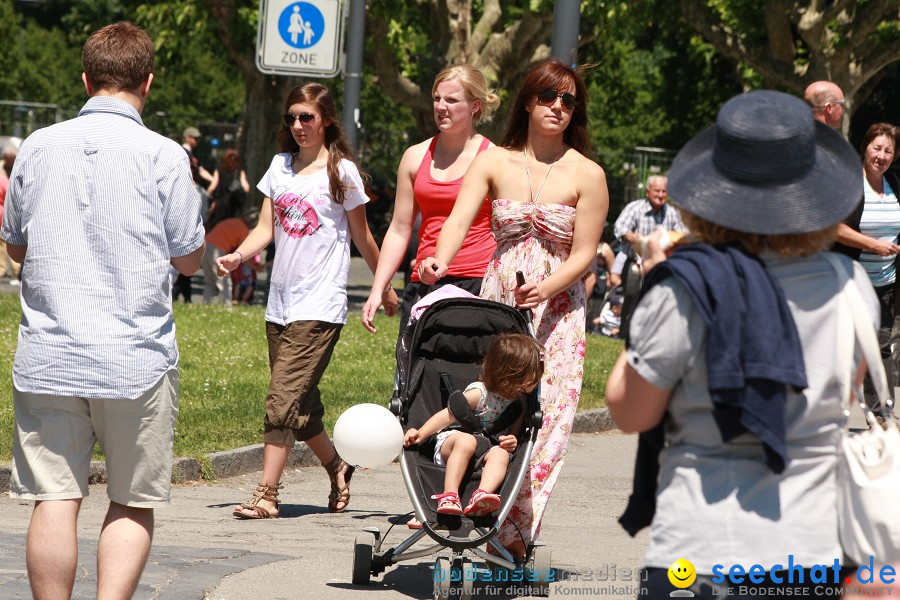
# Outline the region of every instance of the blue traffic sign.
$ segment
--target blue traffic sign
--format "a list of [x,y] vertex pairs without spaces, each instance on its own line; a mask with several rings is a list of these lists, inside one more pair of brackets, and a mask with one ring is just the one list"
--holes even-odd
[[325,20],[323,14],[315,5],[301,1],[289,5],[281,12],[278,22],[278,31],[283,41],[290,46],[301,49],[309,48],[315,45],[321,38],[325,30]]

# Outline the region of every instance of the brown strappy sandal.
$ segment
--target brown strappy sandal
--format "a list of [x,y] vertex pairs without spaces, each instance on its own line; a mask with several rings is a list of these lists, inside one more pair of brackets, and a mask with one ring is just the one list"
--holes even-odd
[[[249,500],[233,511],[233,516],[243,519],[259,519],[278,518],[278,509],[280,502],[278,498],[278,490],[283,488],[283,484],[273,485],[267,484],[260,482]],[[263,500],[273,503],[275,507],[275,512],[270,511],[258,505],[261,500]],[[242,510],[250,511],[254,514],[247,514]]]
[[[328,499],[328,508],[330,512],[342,512],[348,506],[350,499],[349,484],[356,467],[348,465],[336,452],[334,459],[328,463],[322,463],[330,479],[331,489]],[[337,475],[343,471],[345,484],[341,487],[338,486]],[[338,503],[344,503],[343,507],[339,509],[337,507]]]

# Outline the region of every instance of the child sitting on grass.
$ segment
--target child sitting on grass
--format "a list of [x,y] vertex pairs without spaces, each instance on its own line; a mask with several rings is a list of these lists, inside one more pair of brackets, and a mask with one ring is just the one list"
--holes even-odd
[[[408,446],[421,443],[438,432],[434,453],[434,464],[446,467],[443,493],[431,497],[438,500],[437,513],[450,515],[485,516],[497,511],[502,499],[495,493],[505,478],[511,455],[517,447],[516,435],[499,435],[499,445],[493,447],[476,463],[475,468],[483,467],[480,486],[472,495],[464,510],[459,497],[459,488],[465,473],[476,452],[477,440],[473,434],[451,426],[459,421],[448,407],[434,414],[420,429],[411,428],[405,433],[404,445]],[[507,408],[524,394],[529,393],[536,388],[543,374],[542,346],[530,336],[519,334],[502,334],[497,336],[487,351],[482,364],[482,380],[470,384],[464,391],[465,400],[483,428],[493,424]],[[525,413],[524,409],[510,430],[517,433]]]
[[593,322],[595,330],[599,329],[599,333],[604,336],[615,338],[621,337],[620,334],[623,299],[622,295],[615,295],[610,298],[609,307],[600,314]]

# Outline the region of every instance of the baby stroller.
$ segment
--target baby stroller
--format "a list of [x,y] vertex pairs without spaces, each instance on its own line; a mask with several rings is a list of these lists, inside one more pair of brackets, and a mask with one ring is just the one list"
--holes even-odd
[[[511,458],[506,477],[498,493],[502,496],[501,506],[494,514],[478,517],[438,514],[432,495],[443,491],[444,469],[433,463],[434,440],[404,448],[400,458],[402,475],[417,518],[423,526],[399,544],[388,549],[378,527],[368,527],[355,539],[352,582],[356,584],[368,584],[371,576],[380,574],[389,566],[403,561],[436,555],[433,574],[435,598],[470,598],[474,594],[474,581],[509,582],[530,586],[534,594],[547,595],[553,575],[550,565],[550,548],[536,544],[529,547],[524,561],[513,556],[494,538],[510,510],[525,478],[532,449],[542,421],[538,389],[526,396],[526,414],[518,434],[519,444]],[[398,368],[395,395],[390,407],[405,427],[419,427],[433,414],[445,407],[452,392],[477,379],[483,354],[495,335],[506,332],[533,334],[529,316],[522,311],[503,304],[476,298],[451,298],[437,301],[425,311],[409,335],[410,339],[398,342]],[[516,419],[523,403],[517,401],[500,417],[492,434],[499,435]],[[460,496],[467,499],[477,487],[482,473],[470,466],[460,488]],[[469,555],[483,559],[491,568],[489,574],[479,572]],[[435,543],[427,547],[410,549],[427,535]],[[480,547],[491,545],[494,555]]]

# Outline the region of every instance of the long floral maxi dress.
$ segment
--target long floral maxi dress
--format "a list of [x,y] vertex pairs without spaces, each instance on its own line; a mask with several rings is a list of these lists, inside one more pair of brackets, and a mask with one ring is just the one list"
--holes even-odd
[[[545,369],[540,388],[540,401],[543,412],[543,422],[530,459],[530,467],[513,507],[499,531],[499,541],[506,545],[518,540],[520,531],[526,545],[538,538],[543,514],[563,462],[581,390],[585,349],[585,289],[583,280],[578,280],[571,287],[538,306],[533,312],[537,340],[543,344]],[[576,209],[567,205],[499,199],[493,202],[492,224],[497,246],[484,278],[480,296],[513,306],[517,271],[522,271],[527,281],[540,282],[556,271],[570,254]]]

